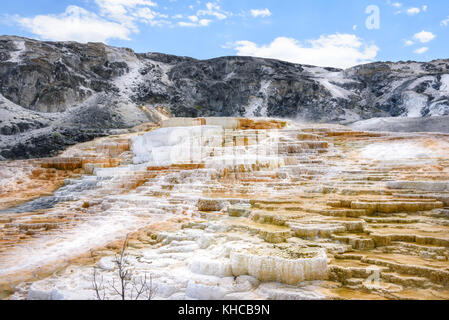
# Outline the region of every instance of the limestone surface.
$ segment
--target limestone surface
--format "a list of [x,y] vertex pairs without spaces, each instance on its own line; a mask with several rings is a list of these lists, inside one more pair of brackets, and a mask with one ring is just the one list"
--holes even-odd
[[94,272],[106,299],[119,299],[110,285],[116,277],[117,267],[114,260],[127,236],[127,264],[137,282],[145,279],[155,291],[154,299],[449,299],[449,135],[428,133],[391,133],[355,131],[342,125],[301,123],[274,119],[216,118],[177,118],[161,122],[161,127],[152,129],[138,127],[130,133],[111,136],[72,146],[57,157],[30,161],[8,161],[0,169],[0,297],[6,299],[97,299],[92,283]]

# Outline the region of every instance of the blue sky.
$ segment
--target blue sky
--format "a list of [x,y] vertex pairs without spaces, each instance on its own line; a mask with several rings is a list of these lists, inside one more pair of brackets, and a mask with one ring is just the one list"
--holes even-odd
[[385,61],[411,60],[426,61],[438,58],[448,58],[449,22],[449,6],[447,0],[410,0],[406,1],[384,0],[210,0],[15,0],[2,0],[0,4],[0,34],[17,35],[46,40],[102,41],[115,46],[128,47],[138,52],[159,52],[189,56],[202,59],[231,55],[249,55],[280,59],[298,63],[347,68],[357,64],[380,60]]

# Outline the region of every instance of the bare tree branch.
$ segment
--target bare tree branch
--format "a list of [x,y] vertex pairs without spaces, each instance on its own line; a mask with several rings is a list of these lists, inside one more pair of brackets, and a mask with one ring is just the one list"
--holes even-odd
[[[105,296],[106,296],[104,285],[103,287],[104,282],[103,275],[101,278],[100,284],[98,283],[97,278],[97,270],[98,269],[94,268],[92,284],[95,291],[96,297],[99,300],[105,300]],[[100,291],[103,290],[103,295],[100,295]]]
[[[146,300],[151,300],[154,298],[156,291],[153,286],[153,279],[150,274],[149,285],[147,274],[145,273],[144,277],[135,278],[128,266],[128,256],[126,251],[128,246],[128,236],[127,236],[121,250],[120,254],[115,256],[114,262],[117,267],[117,273],[119,280],[118,287],[116,284],[115,279],[112,279],[111,287],[122,300],[126,300],[128,294],[131,300],[137,300],[140,298],[145,296]],[[100,285],[98,285],[96,270],[94,267],[93,286],[98,300],[105,300],[105,289],[103,286],[103,297],[100,293],[103,282],[103,276]],[[131,289],[127,292],[130,285]]]

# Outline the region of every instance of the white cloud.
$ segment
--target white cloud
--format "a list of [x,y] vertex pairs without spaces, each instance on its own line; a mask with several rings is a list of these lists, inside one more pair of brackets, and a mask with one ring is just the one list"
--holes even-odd
[[199,22],[200,26],[208,26],[212,21],[208,19],[201,19]]
[[393,7],[397,9],[397,11],[393,14],[397,15],[399,14],[406,13],[407,15],[414,16],[419,14],[422,12],[426,12],[428,8],[428,6],[427,5],[423,5],[420,7],[410,7],[407,9],[403,8],[403,4],[400,2],[394,2],[394,3],[389,0],[386,3]]
[[[183,27],[204,27],[209,26],[212,21],[213,20],[207,19],[199,19],[196,17],[194,18],[198,19],[196,21],[188,22],[180,22],[179,21],[178,26]],[[193,16],[189,17],[191,18],[195,17]]]
[[251,10],[251,14],[252,16],[257,18],[258,17],[262,17],[262,18],[271,16],[272,14],[268,8],[264,8],[266,9],[253,9]]
[[199,20],[200,19],[196,16],[189,16],[188,19],[193,22],[198,22]]
[[415,50],[414,53],[418,54],[422,54],[428,51],[430,49],[427,47],[422,47],[420,48]]
[[[131,28],[136,29],[138,28],[134,25],[134,21],[136,16],[136,10],[142,10],[142,6],[145,10],[149,10],[152,14],[152,20],[159,14],[150,10],[149,7],[157,7],[156,3],[149,0],[95,0],[95,3],[99,6],[101,15],[118,22],[122,23]],[[136,8],[140,7],[140,9]]]
[[[23,17],[16,15],[12,20],[41,39],[52,40],[71,40],[83,42],[93,41],[106,42],[111,39],[130,40],[131,34],[138,33],[142,23],[153,26],[207,27],[215,20],[223,20],[235,15],[222,9],[219,4],[221,0],[216,0],[206,3],[202,10],[194,11],[195,6],[189,6],[193,12],[189,14],[181,13],[171,13],[166,5],[160,8],[154,0],[83,0],[84,3],[93,2],[98,6],[94,12],[78,6],[68,6],[65,12],[57,15],[53,14],[40,15],[32,17]],[[202,2],[196,0],[196,6],[201,6]],[[174,3],[177,0],[169,0]]]
[[253,56],[277,59],[287,61],[294,63],[331,67],[346,68],[365,63],[372,62],[376,57],[379,49],[376,45],[366,43],[355,35],[349,34],[338,34],[322,35],[319,39],[309,40],[302,43],[292,38],[280,37],[275,39],[271,44],[259,46],[255,43],[248,41],[239,41],[234,44],[234,48],[239,56]]
[[448,26],[449,24],[449,16],[448,18],[442,21],[441,22],[441,26]]
[[394,14],[397,15],[402,13],[401,10],[398,10],[399,9],[401,9],[403,5],[401,4],[403,3],[397,2],[391,2],[391,0],[388,0],[387,3],[389,5],[397,9],[397,10]]
[[153,2],[149,0],[95,0],[95,3],[100,7],[102,15],[107,15],[112,17],[118,20],[124,16],[122,15],[126,15],[127,11],[134,8],[138,6],[153,7],[157,7],[157,3]]
[[398,2],[392,2],[391,0],[387,0],[387,4],[396,8],[400,8],[402,7],[402,3]]
[[42,39],[55,40],[71,40],[83,42],[93,41],[106,42],[110,39],[115,39],[130,40],[130,34],[140,32],[136,22],[147,24],[153,26],[160,26],[171,23],[168,19],[168,15],[162,14],[153,9],[159,5],[151,0],[94,0],[98,7],[98,14],[86,10],[78,6],[68,6],[64,13],[57,15],[40,15],[30,18],[26,18],[17,16],[15,20],[17,23]]
[[57,15],[39,15],[32,18],[15,17],[18,24],[32,33],[45,40],[62,41],[97,42],[106,42],[110,39],[117,39],[128,40],[131,30],[122,24],[105,20],[97,15],[82,8],[77,6],[69,6],[64,13]]
[[415,44],[414,41],[410,40],[405,40],[405,41],[404,45],[407,46],[411,46]]
[[221,9],[219,5],[217,3],[207,2],[206,5],[207,10],[199,10],[197,13],[198,16],[213,16],[217,18],[219,20],[224,20],[231,14]]
[[154,26],[159,26],[170,22],[165,20],[163,20],[169,18],[167,17],[169,16],[158,13],[147,7],[137,8],[133,13],[132,11],[131,15],[132,19],[136,19],[140,21],[141,22]]
[[407,14],[410,15],[416,15],[420,13],[421,11],[421,9],[416,7],[412,7],[414,8],[410,8],[407,10]]
[[[232,13],[222,10],[218,3],[208,2],[205,9],[198,10],[195,15],[192,15],[186,18],[190,21],[181,21],[177,23],[178,26],[183,27],[205,27],[210,25],[213,21],[212,19],[214,18],[218,20],[223,20],[228,18]],[[199,17],[208,17],[202,19]],[[192,11],[195,8],[191,7]]]
[[431,41],[436,37],[432,32],[428,32],[423,30],[423,31],[420,32],[415,34],[413,37],[413,38],[422,43],[427,43]]
[[120,23],[131,29],[134,33],[139,31],[136,22],[140,22],[148,24],[152,26],[160,26],[166,24],[170,24],[170,21],[166,20],[169,17],[154,10],[155,7],[158,7],[157,3],[150,0],[94,0],[100,9],[100,14],[109,19]]

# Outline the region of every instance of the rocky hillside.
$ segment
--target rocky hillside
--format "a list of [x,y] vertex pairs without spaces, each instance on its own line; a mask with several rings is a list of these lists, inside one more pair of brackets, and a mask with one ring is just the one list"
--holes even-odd
[[100,43],[45,42],[17,37],[2,36],[0,42],[0,157],[11,159],[47,156],[71,144],[111,133],[111,130],[129,128],[144,122],[158,121],[163,116],[158,110],[163,109],[175,116],[248,116],[284,117],[308,121],[349,123],[379,117],[424,117],[449,115],[449,60],[438,60],[427,63],[406,62],[394,63],[375,63],[344,70],[300,65],[274,60],[244,57],[224,57],[205,61],[156,53],[138,54],[129,49],[110,47]]

